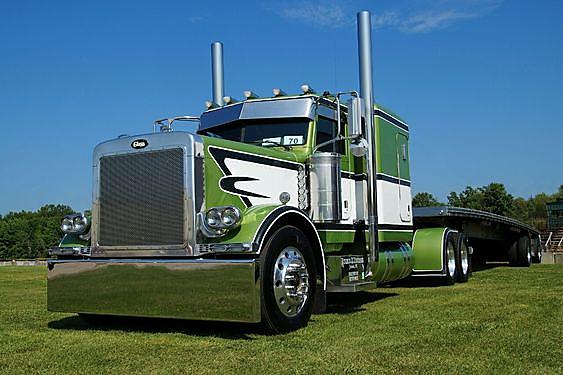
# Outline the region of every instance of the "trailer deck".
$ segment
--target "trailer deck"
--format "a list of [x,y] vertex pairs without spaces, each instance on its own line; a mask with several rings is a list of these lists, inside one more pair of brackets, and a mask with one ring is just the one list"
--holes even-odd
[[453,228],[463,233],[467,236],[474,251],[474,258],[480,260],[507,260],[510,246],[522,236],[527,236],[530,240],[531,251],[533,260],[538,262],[541,255],[540,232],[528,224],[500,215],[478,210],[451,206],[437,206],[435,207],[419,207],[413,209],[415,229],[440,226]]

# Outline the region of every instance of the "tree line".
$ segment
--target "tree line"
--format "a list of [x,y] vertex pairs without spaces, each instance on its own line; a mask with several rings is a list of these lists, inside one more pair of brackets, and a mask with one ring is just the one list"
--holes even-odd
[[482,210],[513,218],[529,224],[542,231],[546,229],[547,225],[547,216],[546,203],[554,201],[558,199],[563,199],[563,185],[561,185],[556,193],[551,194],[540,193],[527,199],[519,197],[515,197],[508,193],[504,185],[500,183],[493,183],[480,187],[474,187],[468,186],[461,192],[451,192],[447,197],[447,203],[439,202],[431,193],[425,192],[417,193],[413,198],[413,207],[435,206],[446,205]]
[[27,211],[15,212],[11,212],[4,216],[0,216],[0,259],[22,259],[43,258],[48,256],[48,250],[52,247],[57,245],[61,238],[60,224],[63,216],[74,212],[71,207],[64,205],[56,205],[48,204],[33,212]]
[[[70,206],[48,204],[33,212],[29,211],[11,212],[4,216],[0,216],[0,259],[26,259],[47,257],[49,249],[57,245],[62,235],[59,227],[63,216],[74,212]],[[540,230],[544,230],[546,226],[546,203],[563,197],[563,185],[560,186],[558,192],[550,195],[543,193],[532,196],[527,199],[514,197],[507,192],[503,184],[497,183],[492,183],[481,187],[467,187],[459,193],[453,192],[447,196],[447,203],[440,202],[431,194],[427,192],[422,192],[415,195],[413,201],[413,207],[434,206],[448,204],[454,206],[478,209],[517,219],[530,224]]]

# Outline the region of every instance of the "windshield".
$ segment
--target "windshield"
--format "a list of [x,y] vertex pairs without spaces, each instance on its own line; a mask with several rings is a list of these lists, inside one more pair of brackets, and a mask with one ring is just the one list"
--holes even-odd
[[224,125],[201,131],[200,134],[234,141],[260,145],[265,147],[272,146],[294,146],[306,144],[310,119],[298,118],[300,119],[271,119],[241,120],[235,121]]

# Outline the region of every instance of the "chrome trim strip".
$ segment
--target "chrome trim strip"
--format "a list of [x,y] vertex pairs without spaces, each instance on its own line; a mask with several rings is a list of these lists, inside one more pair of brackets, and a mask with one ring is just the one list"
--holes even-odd
[[261,318],[260,309],[260,282],[259,273],[260,265],[258,259],[240,260],[193,259],[185,260],[150,259],[145,260],[133,259],[99,259],[95,260],[48,260],[48,307],[50,311],[56,311],[113,315],[249,322],[259,322]]

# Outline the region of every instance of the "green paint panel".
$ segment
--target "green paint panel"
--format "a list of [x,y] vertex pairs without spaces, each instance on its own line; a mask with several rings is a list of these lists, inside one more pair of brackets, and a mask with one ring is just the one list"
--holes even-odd
[[88,240],[84,240],[80,238],[80,235],[76,234],[65,234],[61,240],[59,244],[59,247],[85,247],[90,246],[90,241]]
[[202,137],[204,144],[205,204],[206,208],[228,205],[238,207],[241,211],[246,209],[246,207],[238,195],[225,192],[219,188],[219,181],[224,175],[223,173],[209,152],[209,146],[214,146],[237,151],[251,153],[257,155],[266,156],[282,160],[298,162],[305,158],[306,148],[301,147],[301,153],[284,151],[275,149],[235,142],[217,138],[209,137]]
[[[399,177],[399,167],[401,170],[401,178],[410,179],[410,171],[408,157],[409,157],[408,142],[408,133],[383,119],[376,117],[375,120],[377,144],[376,148],[377,156],[377,173],[384,173],[395,177]],[[403,160],[403,143],[406,148],[405,152],[406,160]]]
[[378,231],[378,234],[379,242],[411,242],[413,237],[413,232],[411,231],[400,232],[396,231]]
[[318,231],[319,236],[323,244],[324,243],[350,243],[354,242],[355,235],[355,231]]
[[442,271],[442,250],[443,238],[446,228],[424,228],[416,231],[413,240],[413,249],[415,258],[414,271]]

